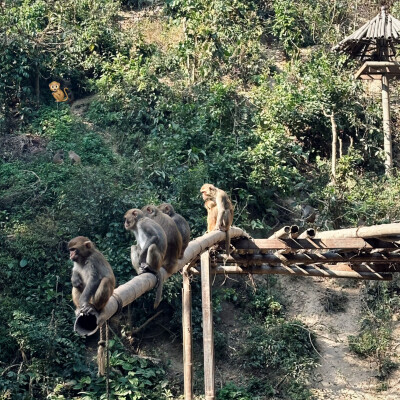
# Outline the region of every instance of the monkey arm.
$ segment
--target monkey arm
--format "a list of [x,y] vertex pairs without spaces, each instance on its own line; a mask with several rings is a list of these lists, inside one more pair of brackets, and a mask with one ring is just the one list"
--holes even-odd
[[79,302],[81,308],[87,306],[91,299],[93,297],[97,290],[100,284],[101,280],[98,272],[94,265],[90,264],[90,265],[86,264],[84,268],[91,268],[88,272],[88,279],[85,287],[80,297]]
[[142,250],[141,251],[139,258],[139,263],[141,264],[146,263],[146,260],[149,247],[154,243],[157,244],[157,236],[153,235],[147,240]]
[[83,282],[82,278],[78,272],[74,269],[73,268],[72,273],[71,280],[72,286],[76,288],[80,291],[82,292],[83,290]]

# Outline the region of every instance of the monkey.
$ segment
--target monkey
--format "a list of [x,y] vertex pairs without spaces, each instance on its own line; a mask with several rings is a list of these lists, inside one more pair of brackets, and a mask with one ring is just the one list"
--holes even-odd
[[64,88],[64,93],[60,88],[60,83],[55,81],[54,81],[49,84],[49,86],[51,91],[54,98],[55,98],[56,102],[64,102],[68,100],[68,95],[66,91],[66,90],[70,90],[68,88]]
[[301,219],[305,222],[310,223],[314,223],[316,218],[316,211],[312,206],[304,204],[301,205],[302,212]]
[[181,235],[182,239],[182,248],[181,253],[179,258],[182,259],[184,252],[188,245],[190,238],[190,227],[188,223],[183,216],[175,212],[173,206],[169,203],[163,203],[157,207],[166,215],[170,216],[175,223]]
[[58,150],[54,156],[53,159],[53,163],[58,164],[62,164],[64,161],[64,151],[62,150]]
[[176,264],[178,259],[182,252],[182,237],[175,223],[170,216],[167,215],[160,211],[156,206],[152,205],[147,205],[141,209],[144,215],[150,218],[159,224],[163,229],[166,235],[167,239],[167,249],[164,261],[163,266],[168,273],[173,273]]
[[97,314],[102,310],[113,293],[115,286],[115,277],[112,268],[103,255],[87,237],[79,236],[69,240],[68,246],[70,254],[70,258],[74,263],[71,280],[72,284],[72,298],[76,308],[76,313],[91,314]]
[[76,153],[74,151],[70,150],[68,153],[70,159],[72,164],[80,164],[81,162],[81,157]]
[[153,273],[157,278],[157,289],[154,307],[156,309],[161,301],[162,296],[163,282],[160,272],[167,250],[167,237],[162,227],[155,221],[145,216],[141,210],[137,209],[129,209],[124,216],[124,229],[133,231],[137,242],[137,246],[132,246],[131,251],[131,256],[134,268],[139,275],[146,272]]
[[[229,230],[233,221],[234,209],[227,193],[211,184],[204,184],[200,190],[208,212],[207,220],[208,222],[208,229],[214,225],[214,230],[226,231],[226,238],[225,243],[227,256],[230,254],[230,243]],[[214,201],[215,205],[214,207],[212,203],[208,203],[209,200]],[[213,209],[216,208],[216,211]]]

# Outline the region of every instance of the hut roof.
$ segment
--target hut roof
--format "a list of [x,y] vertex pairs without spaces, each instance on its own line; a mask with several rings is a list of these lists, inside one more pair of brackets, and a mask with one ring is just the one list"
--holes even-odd
[[332,50],[350,54],[353,58],[365,61],[369,60],[374,61],[385,61],[394,60],[396,53],[395,44],[400,43],[400,21],[395,18],[386,12],[386,7],[383,6],[380,13],[357,30],[337,44]]

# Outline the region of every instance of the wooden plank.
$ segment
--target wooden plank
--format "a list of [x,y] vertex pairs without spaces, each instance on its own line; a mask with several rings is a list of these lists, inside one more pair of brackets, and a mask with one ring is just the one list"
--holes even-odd
[[203,340],[204,362],[204,376],[205,396],[205,400],[215,400],[215,378],[214,373],[215,369],[214,348],[213,319],[211,293],[210,264],[209,250],[207,250],[201,254],[201,274],[202,296],[203,329]]

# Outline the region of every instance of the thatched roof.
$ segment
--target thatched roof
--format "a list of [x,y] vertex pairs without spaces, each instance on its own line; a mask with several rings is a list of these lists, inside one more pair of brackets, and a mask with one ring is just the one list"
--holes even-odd
[[349,54],[354,58],[364,61],[368,60],[375,61],[387,61],[394,60],[396,53],[395,45],[400,43],[400,21],[395,18],[386,12],[386,7],[382,7],[381,12],[375,17],[349,36],[336,45],[332,50]]

